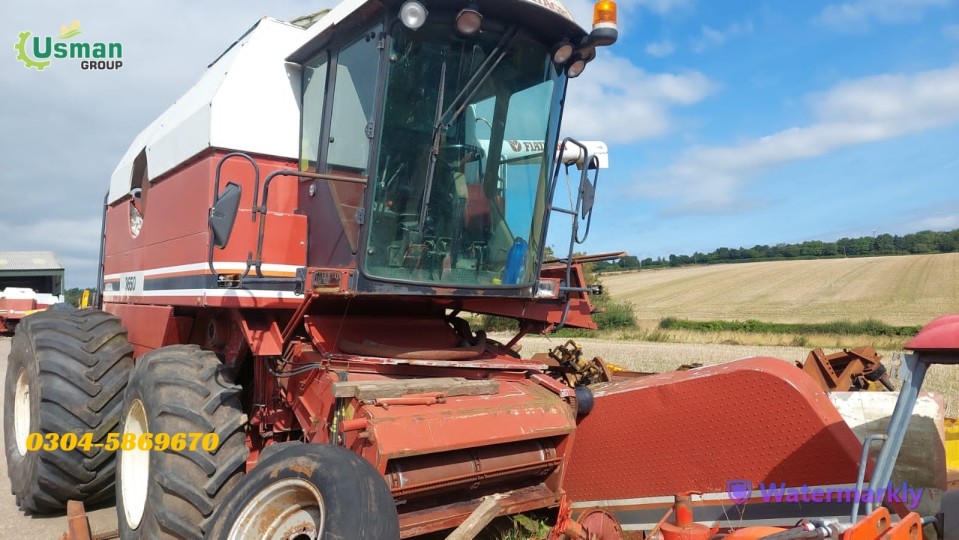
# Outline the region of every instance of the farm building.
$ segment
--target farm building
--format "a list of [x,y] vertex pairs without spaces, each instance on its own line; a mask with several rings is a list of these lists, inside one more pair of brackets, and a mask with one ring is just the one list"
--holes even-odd
[[18,320],[30,312],[63,301],[64,269],[54,253],[49,251],[34,251],[26,252],[0,251],[0,331],[11,330]]

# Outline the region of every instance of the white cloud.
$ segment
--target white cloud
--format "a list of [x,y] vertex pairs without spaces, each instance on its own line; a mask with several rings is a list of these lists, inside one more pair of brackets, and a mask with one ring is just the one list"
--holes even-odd
[[959,65],[910,75],[889,74],[847,81],[823,93],[810,96],[809,101],[815,122],[806,126],[789,128],[771,135],[732,146],[696,147],[683,152],[677,161],[652,179],[640,183],[640,191],[646,195],[678,199],[680,210],[713,211],[728,211],[741,203],[740,189],[746,182],[772,167],[792,161],[816,157],[844,147],[888,139],[909,133],[922,131],[959,122]]
[[750,34],[753,32],[753,25],[751,21],[736,22],[721,30],[705,25],[702,26],[700,35],[690,38],[692,52],[700,53],[712,48],[721,46],[731,39]]
[[932,230],[950,230],[959,228],[959,214],[946,214],[942,215],[935,215],[922,218],[907,223],[905,230],[909,231]]
[[944,27],[943,30],[943,34],[948,38],[959,42],[959,24],[952,24]]
[[821,24],[841,29],[856,29],[866,27],[873,23],[894,23],[913,22],[923,19],[925,9],[944,7],[952,4],[954,0],[856,0],[851,2],[827,5],[814,20]]
[[662,41],[649,43],[644,50],[648,55],[656,57],[665,57],[671,55],[675,50],[675,46],[670,40],[664,40]]
[[571,80],[563,124],[563,131],[578,138],[598,138],[609,143],[628,143],[663,134],[670,129],[669,111],[672,107],[695,104],[707,96],[715,88],[708,78],[699,72],[673,73],[649,73],[637,67],[627,59],[606,53],[588,65],[585,76]]

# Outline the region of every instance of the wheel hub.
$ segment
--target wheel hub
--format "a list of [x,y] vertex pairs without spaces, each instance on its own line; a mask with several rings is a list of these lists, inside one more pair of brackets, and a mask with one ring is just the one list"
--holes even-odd
[[307,480],[298,478],[288,478],[271,484],[257,495],[244,506],[228,536],[229,540],[240,540],[246,538],[260,538],[266,540],[316,540],[323,537],[325,516],[325,508],[322,496],[316,487]]
[[27,440],[31,431],[30,404],[30,391],[27,372],[24,368],[19,373],[16,384],[14,403],[14,424],[17,449],[20,455],[26,455],[27,451]]
[[[136,447],[131,450],[120,450],[119,461],[121,494],[126,522],[132,530],[138,528],[145,509],[150,475],[150,452]],[[124,423],[124,431],[121,437],[121,442],[129,434],[134,434],[138,442],[141,435],[149,432],[145,408],[140,400],[134,399],[127,410]]]

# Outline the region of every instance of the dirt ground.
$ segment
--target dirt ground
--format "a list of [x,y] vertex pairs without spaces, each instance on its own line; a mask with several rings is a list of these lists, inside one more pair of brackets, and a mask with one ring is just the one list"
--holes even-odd
[[[706,363],[716,363],[747,356],[761,355],[776,356],[789,361],[803,359],[808,351],[802,348],[772,347],[750,347],[726,345],[715,345],[703,346],[702,350],[692,351],[681,345],[664,343],[602,342],[585,339],[580,341],[588,354],[602,356],[627,368],[641,370],[672,369],[683,363],[694,361]],[[66,530],[67,522],[65,516],[25,516],[15,505],[14,497],[10,494],[10,487],[4,453],[0,453],[0,538],[23,538],[56,539]],[[959,540],[959,490],[946,495],[944,502],[947,525],[947,539]],[[94,533],[115,530],[117,521],[114,506],[89,511],[91,525]],[[563,340],[532,337],[524,339],[524,354],[528,355],[560,344]],[[9,338],[0,337],[0,375],[5,374],[10,345]],[[0,413],[4,412],[0,401]]]

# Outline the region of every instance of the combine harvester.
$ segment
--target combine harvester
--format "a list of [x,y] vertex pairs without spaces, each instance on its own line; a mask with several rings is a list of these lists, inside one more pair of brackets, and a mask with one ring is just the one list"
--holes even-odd
[[[897,523],[885,508],[838,503],[816,504],[764,503],[757,494],[761,484],[851,487],[863,473],[875,487],[886,484],[926,364],[957,361],[956,320],[937,323],[914,341],[910,377],[881,457],[861,464],[862,446],[821,389],[799,369],[779,360],[762,357],[670,374],[613,378],[600,360],[587,361],[572,349],[553,351],[556,358],[525,360],[515,351],[522,336],[563,327],[592,328],[590,293],[572,248],[587,238],[605,146],[558,138],[567,85],[617,35],[614,2],[599,0],[589,33],[556,0],[348,1],[328,12],[289,23],[263,18],[214,62],[196,85],[137,137],[113,175],[105,207],[100,310],[48,311],[25,319],[14,339],[6,380],[5,451],[19,508],[31,513],[62,511],[70,500],[91,504],[116,495],[120,538],[355,539],[411,538],[458,528],[452,538],[470,538],[493,517],[537,512],[554,524],[552,538],[604,540],[655,533],[669,539],[705,539],[720,530],[740,538],[919,538],[922,516],[903,510]],[[513,317],[519,330],[508,343],[496,342],[458,316],[465,312]],[[544,265],[546,231],[554,215],[571,220],[568,256]],[[36,433],[93,435],[74,451],[30,452]],[[553,206],[554,194],[577,164],[571,207]],[[86,536],[82,505],[70,507],[72,538]],[[182,444],[193,433],[203,444]]]

